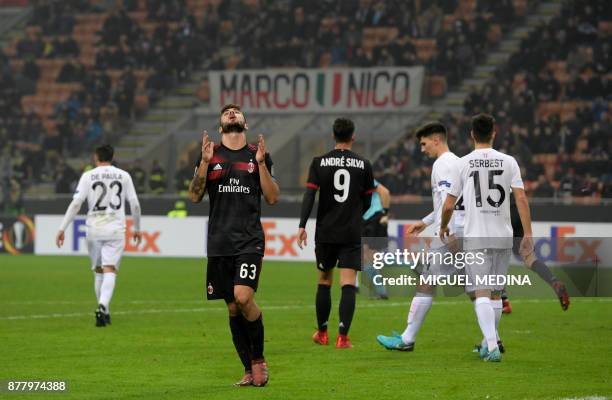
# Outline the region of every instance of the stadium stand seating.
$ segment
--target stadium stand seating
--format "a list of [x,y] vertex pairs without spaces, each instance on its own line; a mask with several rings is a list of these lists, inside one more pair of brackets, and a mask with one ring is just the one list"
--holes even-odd
[[[498,43],[502,35],[521,21],[535,0],[476,1],[472,0],[397,1],[357,0],[338,2],[313,1],[267,2],[255,0],[127,0],[117,1],[114,9],[106,9],[107,2],[95,0],[70,0],[66,1],[7,1],[11,5],[30,4],[34,7],[31,22],[19,38],[3,49],[0,58],[3,74],[0,90],[3,116],[0,120],[0,143],[4,153],[11,154],[15,170],[21,170],[23,182],[55,181],[58,169],[71,169],[63,161],[64,157],[84,154],[102,140],[114,142],[134,119],[143,113],[193,68],[205,62],[207,69],[350,66],[425,65],[427,73],[425,89],[428,98],[443,96],[448,88],[468,75],[479,60]],[[546,60],[547,69],[560,86],[557,98],[536,97],[537,105],[523,95],[509,96],[515,92],[530,92],[539,71],[526,71],[510,76],[500,69],[504,85],[494,83],[470,94],[466,103],[466,116],[479,109],[498,112],[504,104],[490,104],[487,97],[505,99],[517,118],[507,130],[528,130],[528,136],[537,131],[521,121],[531,113],[544,137],[548,134],[548,121],[557,121],[566,128],[585,114],[585,107],[597,107],[606,102],[583,98],[591,86],[581,84],[576,74],[575,63],[583,54],[568,57]],[[604,10],[592,21],[603,48],[590,50],[599,58],[608,51],[611,23]],[[395,186],[398,193],[429,193],[413,183],[419,174],[410,171],[411,179]],[[412,145],[395,146],[377,162],[386,171],[395,160],[390,154],[403,158],[401,149]],[[603,93],[609,93],[609,75],[596,70],[582,72],[585,80],[601,75]],[[203,80],[193,95],[205,103],[209,99],[208,82]],[[421,165],[418,154],[405,162],[403,168]],[[464,116],[446,118],[455,126],[466,125]],[[509,62],[506,71],[524,62],[519,54]],[[587,146],[596,150],[607,157],[609,145]],[[576,10],[585,8],[583,1],[574,1]],[[548,163],[532,162],[547,172]],[[538,112],[521,113],[521,106]],[[498,87],[504,87],[506,97],[497,93]],[[609,124],[609,116],[603,112],[602,121]],[[460,140],[459,149],[467,150],[464,140]],[[538,182],[539,176],[530,176],[530,181]],[[531,148],[529,152],[538,155],[540,150]],[[578,149],[585,141],[576,140]],[[530,157],[524,164],[532,166]],[[560,131],[552,124],[553,133]]]
[[[480,112],[488,112],[496,116],[499,134],[495,147],[515,156],[523,167],[527,192],[536,197],[552,197],[572,198],[583,202],[596,201],[601,197],[612,197],[612,162],[610,158],[612,123],[612,93],[610,82],[612,75],[610,22],[612,18],[610,3],[604,0],[568,2],[560,15],[537,29],[522,42],[520,50],[511,57],[508,63],[496,71],[495,78],[479,90],[474,88],[464,102],[464,115],[446,115],[443,120],[450,129],[450,148],[461,156],[470,151],[469,126],[471,116]],[[423,158],[416,142],[409,132],[401,142],[394,145],[376,161],[375,166],[380,179],[396,193],[429,194],[429,169],[432,161]]]

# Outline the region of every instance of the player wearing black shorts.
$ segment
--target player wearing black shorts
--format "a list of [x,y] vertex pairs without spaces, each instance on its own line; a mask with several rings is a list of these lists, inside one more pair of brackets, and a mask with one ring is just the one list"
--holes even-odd
[[[544,281],[550,285],[559,299],[561,307],[565,312],[569,307],[570,303],[570,299],[564,282],[557,278],[543,261],[537,259],[534,252],[527,255],[519,254],[520,240],[524,235],[516,204],[511,197],[510,209],[514,240],[513,252],[524,260],[525,266],[538,274]],[[503,313],[511,313],[512,309],[505,289],[502,293],[503,309]]]
[[348,334],[354,313],[356,288],[355,286],[356,274],[361,268],[361,243],[362,215],[370,207],[371,195],[375,191],[371,163],[350,150],[355,139],[353,121],[341,117],[333,123],[333,136],[337,145],[333,150],[319,157],[314,158],[310,167],[306,193],[303,199],[300,224],[298,234],[298,244],[301,249],[308,241],[305,227],[315,201],[316,192],[320,190],[316,224],[315,243],[316,264],[319,271],[318,287],[316,297],[316,310],[318,329],[313,336],[315,343],[327,345],[329,341],[327,327],[331,306],[331,295],[330,291],[333,280],[333,267],[340,267],[340,282],[342,289],[339,311],[339,335],[336,342],[336,348],[348,348],[352,347]]
[[202,142],[202,154],[189,189],[191,200],[196,203],[201,202],[205,192],[209,194],[210,204],[207,241],[207,252],[208,258],[206,284],[208,300],[224,299],[229,310],[229,322],[233,342],[245,369],[245,376],[235,385],[244,386],[248,385],[263,386],[268,382],[268,371],[264,356],[264,330],[261,311],[254,300],[254,294],[257,289],[265,247],[264,234],[260,220],[262,193],[268,205],[276,203],[279,195],[279,189],[272,175],[272,160],[266,151],[263,136],[259,134],[258,145],[248,145],[246,139],[247,124],[239,106],[228,104],[221,111],[220,124],[221,144],[211,143],[205,130]]

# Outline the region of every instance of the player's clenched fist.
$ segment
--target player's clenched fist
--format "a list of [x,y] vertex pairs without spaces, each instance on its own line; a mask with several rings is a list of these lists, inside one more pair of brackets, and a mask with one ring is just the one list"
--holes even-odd
[[210,141],[209,140],[207,131],[205,130],[203,134],[201,151],[202,155],[202,161],[208,163],[211,161],[213,156],[214,142]]

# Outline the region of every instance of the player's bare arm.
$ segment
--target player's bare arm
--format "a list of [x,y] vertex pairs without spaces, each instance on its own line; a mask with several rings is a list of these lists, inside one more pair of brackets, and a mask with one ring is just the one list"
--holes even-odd
[[531,217],[529,205],[524,189],[520,188],[512,188],[512,192],[515,198],[518,212],[524,232],[524,236],[521,242],[519,253],[524,258],[533,253],[533,243],[532,234]]
[[304,195],[302,204],[301,209],[301,216],[299,228],[297,238],[298,245],[302,250],[307,244],[307,233],[305,229],[306,223],[309,217],[311,212],[314,205],[317,190],[309,187],[306,191]]
[[58,248],[62,247],[65,239],[64,234],[65,230],[68,226],[71,223],[78,213],[81,207],[83,201],[78,199],[73,199],[68,207],[63,220],[61,224],[60,228],[56,236],[56,244]]
[[213,156],[214,142],[209,141],[207,131],[204,131],[201,151],[202,157],[195,175],[190,184],[189,189],[190,198],[193,203],[198,203],[202,201],[204,195],[207,177],[208,165]]
[[380,224],[387,225],[389,221],[388,210],[390,208],[391,196],[390,191],[384,185],[380,184],[376,187],[376,192],[379,194],[382,206],[385,211],[384,215],[380,218]]
[[260,182],[261,187],[264,198],[269,205],[277,204],[280,190],[278,185],[272,177],[265,163],[266,148],[263,135],[259,134],[258,137],[258,149],[256,155],[256,160],[258,163]]
[[449,237],[449,231],[448,224],[452,216],[457,198],[449,193],[447,196],[442,210],[441,223],[439,234],[440,238],[444,241]]

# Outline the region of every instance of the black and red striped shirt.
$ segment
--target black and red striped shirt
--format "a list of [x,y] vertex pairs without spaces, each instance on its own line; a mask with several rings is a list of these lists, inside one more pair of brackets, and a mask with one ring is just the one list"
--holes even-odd
[[[215,144],[213,156],[208,166],[206,188],[210,201],[207,241],[207,250],[208,256],[233,256],[241,254],[264,254],[265,245],[264,234],[260,219],[261,215],[261,189],[258,164],[256,160],[257,146],[249,144],[238,150],[232,150],[221,144]],[[273,165],[270,155],[266,152],[265,163],[271,174]]]
[[371,164],[368,160],[349,150],[335,149],[323,155],[312,159],[308,179],[306,184],[308,188],[320,190],[316,224],[315,243],[360,243],[361,237],[362,214],[369,205],[370,196],[375,190]]

